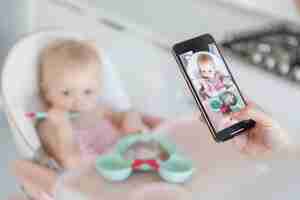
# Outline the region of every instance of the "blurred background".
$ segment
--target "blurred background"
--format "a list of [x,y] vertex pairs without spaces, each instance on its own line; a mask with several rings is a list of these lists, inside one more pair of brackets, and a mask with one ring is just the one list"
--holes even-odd
[[[117,0],[3,0],[0,9],[0,62],[2,66],[9,49],[21,37],[32,32],[51,27],[63,27],[86,32],[92,35],[96,35],[103,42],[103,46],[109,53],[124,82],[125,87],[137,108],[144,111],[170,118],[181,115],[187,115],[197,110],[189,91],[185,88],[185,84],[176,64],[170,53],[171,46],[176,42],[206,33],[211,33],[220,45],[224,47],[224,55],[244,94],[258,103],[266,112],[270,113],[284,126],[289,130],[295,141],[300,142],[300,137],[296,135],[300,130],[299,116],[300,110],[300,61],[299,57],[300,41],[300,19],[295,2],[291,0],[280,1],[266,0],[156,0],[149,1],[141,0],[121,1]],[[5,119],[0,112],[1,143],[0,150],[0,177],[6,182],[1,184],[0,198],[4,198],[16,190],[16,183],[9,173],[9,162],[17,157],[13,141]]]

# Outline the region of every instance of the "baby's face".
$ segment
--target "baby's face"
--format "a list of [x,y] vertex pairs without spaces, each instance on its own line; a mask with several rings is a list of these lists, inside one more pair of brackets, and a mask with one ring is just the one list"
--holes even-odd
[[202,77],[205,78],[209,79],[213,79],[215,76],[216,71],[213,63],[211,62],[202,62],[204,63],[199,63],[199,69]]
[[61,73],[51,73],[47,75],[52,79],[47,86],[47,91],[45,95],[46,100],[54,107],[63,109],[67,111],[78,112],[90,111],[96,107],[98,99],[100,95],[100,70],[96,67],[90,67],[88,68],[67,68],[61,69]]

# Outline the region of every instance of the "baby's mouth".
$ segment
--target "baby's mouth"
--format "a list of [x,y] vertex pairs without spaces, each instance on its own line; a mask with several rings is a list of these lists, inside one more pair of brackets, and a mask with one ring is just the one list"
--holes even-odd
[[71,110],[70,113],[73,114],[77,114],[81,112],[76,110],[75,110]]
[[68,112],[76,114],[82,112],[78,109],[70,109],[70,111]]
[[72,113],[86,113],[92,111],[90,109],[80,108],[82,109],[77,108],[73,108],[69,111]]
[[73,119],[77,118],[81,115],[80,114],[79,112],[69,112],[69,114],[72,120]]

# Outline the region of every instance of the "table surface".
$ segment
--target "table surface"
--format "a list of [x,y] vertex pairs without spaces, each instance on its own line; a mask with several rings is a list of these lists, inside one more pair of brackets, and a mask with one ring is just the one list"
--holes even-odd
[[[273,200],[276,192],[276,197],[289,196],[289,199],[296,199],[297,195],[297,190],[295,186],[300,185],[300,173],[298,171],[300,164],[294,157],[286,154],[254,159],[240,154],[236,151],[230,142],[217,144],[213,141],[206,128],[201,122],[191,121],[186,120],[172,126],[172,139],[177,144],[179,149],[183,150],[192,159],[197,170],[192,179],[184,184],[179,185],[166,183],[161,180],[159,176],[153,173],[139,173],[132,176],[126,181],[117,183],[113,183],[105,180],[102,176],[98,174],[94,166],[84,167],[76,171],[66,173],[57,184],[56,195],[56,200],[73,199],[112,199],[140,199],[141,195],[145,199],[198,199],[199,196],[211,199],[239,199],[243,195],[243,199],[264,198]],[[290,191],[292,187],[295,191]]]

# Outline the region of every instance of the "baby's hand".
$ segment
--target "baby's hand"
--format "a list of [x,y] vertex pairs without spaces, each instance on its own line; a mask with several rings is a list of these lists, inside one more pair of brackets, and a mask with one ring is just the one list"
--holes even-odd
[[133,112],[128,112],[125,117],[122,124],[122,129],[125,134],[128,133],[140,132],[144,131],[148,129],[144,124],[141,117],[140,113],[132,111]]
[[73,166],[74,156],[78,151],[79,152],[77,144],[74,142],[74,138],[72,126],[71,122],[70,122],[66,112],[62,110],[54,108],[50,108],[47,113],[47,118],[39,124],[38,128],[41,141],[47,153],[57,161],[60,165],[64,167],[69,168]]

